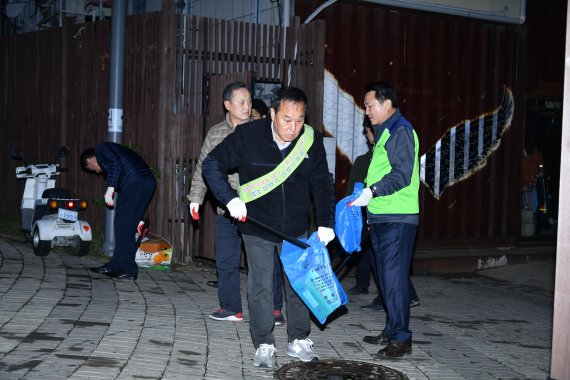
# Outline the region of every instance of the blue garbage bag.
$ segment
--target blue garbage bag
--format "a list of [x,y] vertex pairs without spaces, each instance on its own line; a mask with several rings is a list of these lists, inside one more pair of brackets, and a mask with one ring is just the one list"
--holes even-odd
[[323,243],[318,240],[317,232],[315,232],[307,239],[300,240],[309,244],[309,248],[304,249],[284,240],[280,258],[285,272],[294,290],[299,296],[322,325],[331,313],[339,307],[348,303],[348,297],[335,275],[331,265],[328,251]]
[[349,195],[338,202],[335,209],[335,233],[344,250],[350,254],[356,251],[359,252],[361,249],[361,240],[363,224],[362,212],[361,207],[353,206],[349,207],[348,204],[358,198],[362,193],[364,186],[363,182],[356,182],[354,186],[353,194]]

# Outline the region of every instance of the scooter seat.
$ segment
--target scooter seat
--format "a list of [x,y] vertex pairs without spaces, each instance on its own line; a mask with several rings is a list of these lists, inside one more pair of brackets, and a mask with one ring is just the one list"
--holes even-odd
[[51,188],[44,190],[42,194],[42,198],[52,198],[67,199],[71,198],[71,194],[69,190],[64,188]]

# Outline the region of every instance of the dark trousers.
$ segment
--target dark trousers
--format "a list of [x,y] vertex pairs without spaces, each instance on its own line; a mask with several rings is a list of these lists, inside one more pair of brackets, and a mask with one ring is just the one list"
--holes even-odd
[[221,308],[237,313],[242,311],[242,306],[240,288],[240,279],[241,239],[236,226],[231,220],[222,215],[217,215],[215,225],[216,266],[218,278],[218,297]]
[[410,309],[410,282],[409,273],[415,238],[417,230],[417,225],[402,223],[373,223],[371,236],[374,249],[376,265],[382,298],[386,309],[386,322],[384,330],[391,341],[410,343],[412,339],[412,333],[409,329]]
[[122,187],[118,193],[115,205],[114,227],[115,239],[115,246],[113,256],[111,260],[107,265],[113,270],[122,272],[133,275],[138,275],[138,267],[135,260],[137,248],[136,244],[135,235],[139,222],[144,219],[144,213],[154,193],[156,185],[154,178],[149,177],[145,177]]
[[[235,224],[232,220],[222,215],[217,215],[215,225],[216,261],[216,266],[218,277],[218,297],[221,308],[237,313],[243,311],[242,306],[240,288],[240,276],[241,244],[242,240]],[[279,257],[275,253],[274,258],[275,262],[274,269],[273,293],[275,309],[281,310],[283,304],[281,280],[282,277]]]
[[[362,242],[362,249],[356,258],[357,261],[355,274],[356,284],[361,287],[368,289],[370,285],[370,279],[371,271],[378,294],[378,295],[373,302],[382,305],[380,288],[374,256],[374,251],[370,239],[370,234],[366,234]],[[410,277],[409,282],[410,300],[410,304],[412,300],[420,301]]]
[[281,310],[283,306],[282,283],[284,275],[283,274],[281,263],[279,256],[277,252],[275,252],[274,257],[274,267],[273,284],[273,288],[274,310]]
[[372,263],[372,258],[373,252],[372,248],[369,244],[367,245],[363,245],[361,253],[358,253],[355,275],[356,283],[359,286],[363,288],[368,289],[370,285],[370,273],[373,268]]
[[[274,276],[275,252],[280,254],[283,243],[276,243],[251,235],[243,235],[244,242],[248,259],[248,292],[250,331],[253,343],[256,348],[261,344],[275,344],[275,340],[272,332],[274,324],[273,280]],[[296,339],[305,339],[310,331],[310,312],[303,302],[292,288],[287,277],[283,276],[285,287],[285,297],[287,304],[287,328],[288,342],[292,342]]]
[[410,303],[413,301],[419,301],[419,298],[416,291],[414,286],[411,280],[411,277],[409,277],[409,293]]
[[[374,281],[378,292],[378,296],[372,301],[380,305],[383,305],[383,302],[381,294],[380,288],[374,256],[374,251],[370,247],[371,252],[370,253],[370,258]],[[414,286],[410,275],[408,286],[410,303],[413,301],[419,301],[419,297]],[[358,285],[358,278],[357,283]]]

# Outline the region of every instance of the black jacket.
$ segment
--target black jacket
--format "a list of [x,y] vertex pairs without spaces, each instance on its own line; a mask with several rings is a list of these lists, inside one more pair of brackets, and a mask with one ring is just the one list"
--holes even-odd
[[[311,193],[316,209],[316,226],[333,227],[334,222],[332,175],[329,174],[322,134],[315,130],[313,143],[308,152],[308,156],[282,184],[264,196],[246,204],[248,215],[292,237],[299,237],[308,230]],[[273,170],[293,148],[299,137],[281,152],[273,139],[270,119],[263,119],[240,125],[235,132],[223,140],[202,162],[202,174],[216,198],[225,205],[232,199],[238,196],[236,190],[232,189],[227,180],[228,169],[238,168],[240,183],[244,184],[262,176]],[[245,234],[253,235],[275,242],[282,240],[248,222],[238,224],[240,231]]]

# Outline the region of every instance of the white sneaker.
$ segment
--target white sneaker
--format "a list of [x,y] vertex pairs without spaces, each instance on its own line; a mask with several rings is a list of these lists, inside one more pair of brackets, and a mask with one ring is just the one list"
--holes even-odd
[[262,367],[271,368],[273,365],[273,356],[277,350],[275,348],[273,344],[262,344],[257,348],[254,360],[254,366],[258,367]]
[[296,339],[292,342],[288,344],[288,350],[287,355],[293,357],[299,358],[302,362],[308,362],[319,359],[318,355],[315,354],[313,347],[313,343],[310,339],[306,338],[307,339]]

